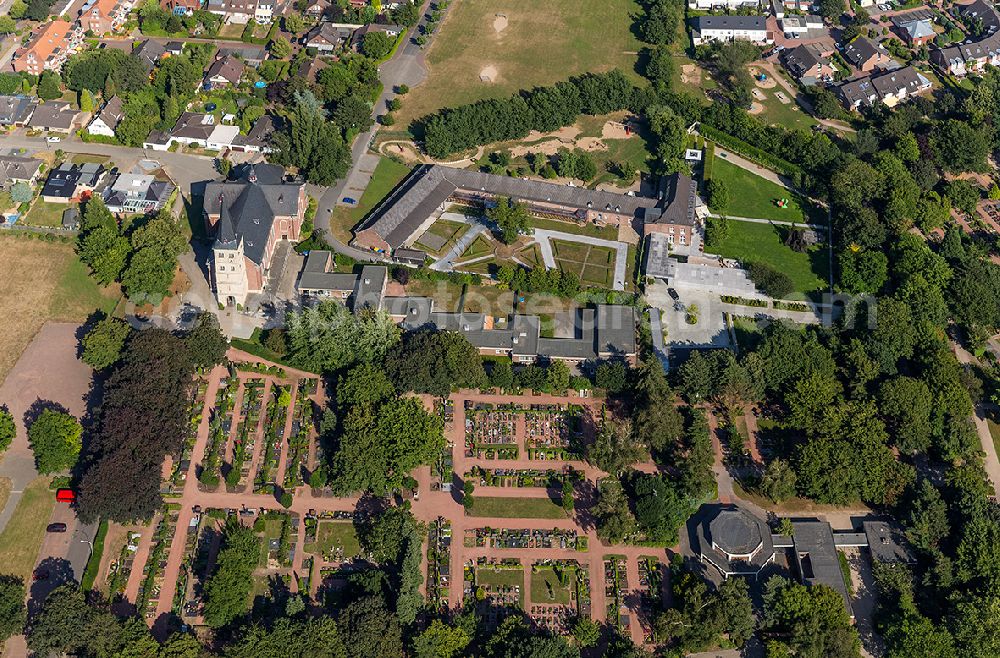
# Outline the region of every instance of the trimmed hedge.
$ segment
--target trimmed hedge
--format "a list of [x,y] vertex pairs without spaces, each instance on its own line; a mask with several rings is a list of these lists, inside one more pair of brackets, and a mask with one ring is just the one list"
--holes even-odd
[[697,130],[706,137],[733,151],[739,155],[768,168],[772,169],[780,174],[790,177],[803,174],[802,168],[794,164],[756,147],[733,136],[702,123]]
[[83,591],[89,591],[93,589],[98,573],[103,554],[105,539],[108,531],[109,523],[106,519],[101,521],[93,542],[93,549],[81,580],[81,587]]

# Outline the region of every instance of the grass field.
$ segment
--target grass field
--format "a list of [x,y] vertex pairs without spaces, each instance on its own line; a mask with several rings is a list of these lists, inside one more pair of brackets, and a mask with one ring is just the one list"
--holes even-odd
[[776,124],[788,128],[795,128],[810,130],[819,123],[813,117],[802,109],[794,99],[788,104],[781,103],[774,93],[781,91],[788,97],[789,93],[782,88],[761,90],[765,97],[765,101],[760,101],[765,110],[759,114],[759,118],[770,124]]
[[[561,584],[552,568],[541,568],[531,574],[531,604],[557,604],[568,605],[571,601],[571,593],[570,586]],[[573,583],[574,572],[570,571],[570,583]]]
[[581,225],[574,222],[548,219],[533,216],[530,223],[532,227],[545,230],[559,231],[575,235],[581,235],[608,240],[618,240],[618,231],[617,227],[609,226],[598,226],[592,223]]
[[[737,316],[732,318],[738,346],[741,351],[753,351],[763,338],[762,332],[763,328],[756,320],[750,317],[741,317]],[[753,312],[753,309],[748,307],[747,312]]]
[[473,507],[469,512],[470,516],[479,517],[502,518],[534,518],[553,519],[566,518],[566,513],[562,508],[547,497],[541,498],[523,498],[489,497],[476,495]]
[[380,158],[370,182],[357,206],[352,207],[344,206],[336,206],[330,217],[330,226],[334,237],[343,242],[347,242],[352,238],[351,229],[359,222],[411,171],[410,167],[398,163],[387,158]]
[[991,418],[987,418],[987,422],[994,446],[998,453],[1000,453],[1000,424],[999,424]]
[[[712,165],[712,178],[725,181],[729,188],[732,200],[726,210],[728,216],[768,219],[793,222],[824,222],[823,218],[809,217],[804,208],[809,208],[810,212],[815,212],[805,200],[797,198],[795,193],[775,183],[750,172],[729,162],[724,158],[717,155]],[[789,202],[788,208],[779,208],[775,205],[776,199],[787,198]]]
[[483,235],[479,235],[475,239],[463,252],[458,260],[460,261],[465,260],[482,257],[491,254],[494,248],[490,240]]
[[350,557],[360,553],[360,545],[352,523],[339,521],[320,521],[317,531],[317,541],[304,547],[305,553],[318,554],[326,554],[335,547],[341,548],[345,557]]
[[73,204],[57,203],[50,203],[37,199],[21,221],[26,225],[46,227],[54,227],[62,225],[62,214]]
[[827,249],[821,245],[814,245],[804,253],[796,252],[784,244],[784,238],[790,227],[729,220],[729,234],[721,244],[710,248],[706,246],[706,252],[712,253],[746,262],[753,261],[761,261],[785,273],[791,278],[797,293],[808,294],[826,289],[828,277],[829,266]]
[[10,235],[0,236],[0,319],[0,380],[4,377],[37,332],[47,320],[81,322],[97,309],[109,312],[113,310],[119,297],[113,290],[104,291],[89,277],[87,269],[78,259],[71,244],[50,242]]
[[[414,244],[414,247],[435,255],[442,256],[448,252],[451,248],[472,226],[459,222],[439,219],[426,230]],[[439,241],[441,246],[436,246]]]
[[557,265],[564,271],[571,271],[578,275],[582,284],[608,288],[612,286],[616,255],[615,251],[607,247],[589,245],[581,243],[556,240],[551,240],[552,246]]
[[55,502],[54,496],[48,487],[50,477],[38,477],[26,487],[14,513],[0,537],[0,562],[3,566],[4,573],[22,578],[26,585],[30,587],[32,573]]
[[[551,84],[588,71],[605,71],[618,68],[639,82],[635,67],[641,45],[632,31],[632,16],[642,11],[635,0],[584,0],[540,3],[535,0],[464,0],[452,4],[427,53],[429,72],[427,80],[407,94],[397,120],[400,126],[407,126],[415,119],[446,106],[454,106],[487,98],[507,96],[518,90]],[[496,68],[492,83],[480,80],[481,71],[490,66]],[[499,32],[493,27],[498,14],[506,16],[507,26]]]

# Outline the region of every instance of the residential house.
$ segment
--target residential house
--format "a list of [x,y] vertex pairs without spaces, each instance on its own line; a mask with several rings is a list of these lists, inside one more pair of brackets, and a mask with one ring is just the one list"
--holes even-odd
[[992,3],[985,0],[976,0],[969,4],[955,4],[954,7],[962,18],[975,25],[980,25],[982,29],[982,33],[988,35],[1000,30],[1000,16]]
[[246,68],[243,62],[235,56],[231,55],[227,55],[223,57],[215,60],[206,71],[205,84],[205,89],[215,89],[238,85]]
[[556,359],[576,364],[588,360],[619,358],[634,363],[637,351],[636,331],[637,317],[632,307],[600,304],[595,307],[578,310],[574,317],[573,335],[561,338],[546,338],[541,335],[541,319],[534,315],[515,314],[508,317],[494,318],[481,313],[457,313],[436,311],[432,299],[425,297],[386,297],[388,270],[385,266],[374,265],[364,266],[359,273],[338,273],[333,271],[334,259],[329,251],[312,251],[307,258],[295,289],[306,299],[334,299],[342,301],[356,314],[369,307],[384,310],[405,330],[430,329],[460,333],[484,356],[505,356],[520,364]]
[[122,98],[116,95],[109,101],[104,106],[91,122],[87,128],[88,134],[110,137],[114,137],[116,128],[124,117],[123,104]]
[[927,9],[918,9],[918,10],[895,15],[891,19],[896,33],[909,45],[916,48],[932,41],[936,36],[933,26],[934,13]]
[[88,0],[80,14],[79,23],[84,31],[90,31],[97,35],[116,32],[125,22],[133,6],[132,0]]
[[240,130],[238,126],[230,125],[216,125],[206,141],[206,147],[213,150],[222,151],[233,148],[234,145],[240,137]]
[[812,15],[786,15],[780,21],[782,31],[786,38],[802,38],[810,36],[810,33],[817,34],[824,32],[824,25],[821,17]]
[[930,50],[930,60],[944,72],[957,77],[962,77],[970,73],[982,73],[986,66],[1000,66],[1000,32],[991,35],[977,42],[972,42],[946,48]]
[[847,61],[862,72],[870,72],[876,69],[887,69],[893,62],[887,52],[870,40],[864,37],[858,37],[843,47],[842,54]]
[[776,19],[780,20],[786,17],[786,11],[795,14],[808,14],[812,12],[818,11],[818,6],[810,0],[770,0],[770,8]]
[[765,16],[712,15],[697,17],[694,21],[694,27],[692,31],[692,41],[695,46],[712,41],[724,41],[744,40],[759,44],[769,44],[774,42],[773,36],[767,29]]
[[806,44],[783,52],[782,60],[784,65],[799,82],[806,86],[811,86],[821,82],[827,83],[833,81],[836,70],[827,58],[828,54],[819,46],[815,44]]
[[365,36],[370,33],[377,32],[381,32],[387,35],[391,39],[397,38],[399,34],[406,30],[404,26],[370,23],[354,31],[351,38],[351,46],[356,50],[360,50],[362,44]]
[[240,135],[233,139],[232,150],[239,152],[258,153],[269,153],[273,151],[270,145],[270,138],[275,131],[280,129],[280,119],[272,115],[265,115],[257,120],[246,136]]
[[305,60],[301,63],[296,71],[296,76],[312,83],[316,82],[318,73],[329,66],[323,59],[317,57]]
[[222,16],[227,24],[233,23],[245,24],[252,20],[258,23],[269,23],[272,19],[275,6],[275,0],[209,0],[206,6],[206,11]]
[[688,0],[688,4],[689,8],[699,10],[727,9],[728,10],[746,7],[761,7],[761,0]]
[[212,274],[218,301],[226,306],[245,305],[249,295],[264,292],[277,242],[284,240],[298,241],[307,203],[304,184],[284,182],[282,168],[275,165],[250,165],[242,168],[233,182],[210,183],[206,186],[204,200],[205,222],[210,235],[214,235]]
[[3,155],[0,158],[0,189],[9,190],[12,185],[19,183],[24,183],[32,187],[36,184],[43,164],[41,160],[35,158]]
[[837,88],[841,100],[848,109],[857,109],[865,105],[872,106],[879,100],[890,108],[909,97],[930,88],[930,81],[912,67],[904,67],[876,75],[864,77],[844,83]]
[[43,70],[59,72],[69,55],[75,53],[82,40],[82,31],[75,25],[63,20],[53,20],[42,24],[36,28],[27,44],[15,51],[12,60],[14,71],[40,75]]
[[42,199],[47,202],[59,202],[66,203],[88,197],[101,183],[107,172],[102,165],[94,163],[86,163],[79,165],[66,161],[50,171],[45,183],[41,192]]
[[10,126],[21,127],[26,126],[38,104],[37,99],[31,98],[21,95],[12,96],[2,95],[0,98],[0,126]]
[[164,47],[167,55],[172,56],[179,56],[183,54],[184,43],[179,41],[172,41],[167,43],[166,43]]
[[139,59],[147,73],[151,73],[153,70],[167,54],[166,49],[160,42],[149,39],[146,39],[138,44],[131,54]]
[[173,185],[165,181],[158,181],[151,175],[123,174],[118,175],[114,182],[106,187],[103,194],[105,204],[110,211],[117,213],[126,213],[130,214],[154,212],[162,208],[166,203],[174,189]]
[[160,7],[178,16],[191,16],[196,11],[201,9],[202,4],[201,0],[160,0]]
[[186,145],[199,146],[203,148],[207,147],[207,142],[215,127],[215,117],[211,114],[203,114],[188,112],[183,112],[170,132],[170,141]]
[[37,130],[48,132],[68,133],[72,131],[75,122],[81,113],[73,108],[68,102],[49,101],[39,105],[35,110],[28,123],[28,127]]
[[164,131],[154,130],[144,139],[143,148],[156,151],[168,151],[171,143],[171,138],[170,134]]
[[247,45],[242,45],[238,46],[222,46],[216,53],[215,60],[223,59],[227,57],[235,57],[241,60],[248,66],[255,68],[259,67],[267,56],[266,50],[263,46]]
[[305,11],[305,15],[315,18],[322,18],[330,7],[332,6],[330,0],[308,0]]
[[697,183],[689,176],[681,172],[661,177],[657,197],[660,202],[657,206],[645,210],[643,221],[643,235],[648,236],[654,233],[664,234],[669,245],[691,246],[697,221],[696,210],[698,204]]
[[355,30],[359,29],[363,26],[349,24],[333,23],[324,21],[313,27],[306,35],[303,42],[307,48],[312,48],[322,53],[331,53],[340,49],[350,40]]

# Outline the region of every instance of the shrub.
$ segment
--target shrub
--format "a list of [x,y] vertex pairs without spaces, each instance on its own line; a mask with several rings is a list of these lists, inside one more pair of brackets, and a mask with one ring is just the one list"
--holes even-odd
[[760,262],[751,262],[747,268],[749,276],[759,290],[773,298],[785,298],[794,290],[794,283],[788,275],[775,269],[766,263]]

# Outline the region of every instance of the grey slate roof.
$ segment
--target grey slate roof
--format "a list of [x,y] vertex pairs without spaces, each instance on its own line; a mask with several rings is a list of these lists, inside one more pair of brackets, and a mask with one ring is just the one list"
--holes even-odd
[[0,156],[0,187],[5,187],[9,184],[19,181],[29,181],[37,174],[42,164],[42,161],[34,158],[15,156]]
[[121,97],[116,95],[103,106],[98,115],[102,122],[110,128],[115,129],[124,117],[123,104]]
[[862,66],[873,57],[879,54],[879,50],[872,41],[864,37],[859,37],[844,46],[843,51],[844,57],[852,64],[858,67]]
[[707,30],[766,30],[766,17],[762,16],[732,16],[721,15],[717,16],[701,16],[696,19],[696,29],[700,32]]
[[12,96],[0,96],[0,125],[7,125],[20,124],[26,122],[30,117],[38,101],[22,95]]
[[357,281],[353,296],[353,311],[357,312],[363,308],[367,307],[381,309],[384,290],[388,273],[387,268],[380,266],[364,266]]
[[215,126],[214,120],[210,123],[203,123],[209,115],[189,112],[183,112],[178,119],[170,133],[174,137],[206,140],[214,130]]
[[263,46],[249,45],[237,45],[221,47],[216,54],[216,60],[229,56],[237,56],[245,62],[253,66],[259,65],[266,57],[266,51]]
[[597,310],[597,348],[600,355],[628,355],[636,353],[636,343],[635,336],[636,320],[634,308],[630,306],[610,305],[598,305]]
[[143,41],[132,51],[132,55],[139,59],[147,73],[153,69],[167,51],[165,47],[157,41],[148,39]]
[[922,88],[926,82],[914,67],[910,66],[891,71],[881,75],[872,77],[872,84],[881,97],[892,95],[898,95],[901,91],[906,90],[907,94],[911,94]]
[[983,28],[985,32],[993,32],[1000,28],[1000,16],[992,4],[983,0],[975,0],[975,2],[965,5],[956,4],[955,7],[963,17],[982,20]]
[[234,145],[255,146],[258,148],[265,148],[270,142],[270,138],[273,133],[278,130],[281,124],[280,119],[272,115],[266,114],[259,119],[254,124],[246,136],[240,135],[235,138]]
[[205,212],[210,215],[219,214],[221,223],[228,217],[232,227],[232,234],[223,234],[224,225],[220,223],[218,240],[227,245],[233,238],[244,241],[244,254],[256,263],[262,264],[265,249],[274,220],[278,216],[289,217],[298,215],[299,191],[302,185],[285,183],[273,184],[264,183],[258,178],[257,182],[250,182],[249,177],[254,168],[244,170],[247,177],[235,182],[210,183],[206,186],[204,202]]
[[897,528],[884,521],[864,521],[862,525],[871,555],[875,560],[886,563],[900,562],[911,563],[915,561],[915,557],[908,547],[901,531]]
[[810,585],[822,584],[832,588],[840,594],[850,617],[854,617],[849,597],[842,574],[831,527],[828,523],[820,521],[792,521],[794,548],[803,584]]
[[696,219],[695,213],[697,202],[697,183],[688,175],[681,173],[676,173],[661,177],[658,197],[663,202],[653,208],[647,208],[645,214],[645,222],[694,226]]
[[820,55],[819,50],[815,45],[810,44],[806,44],[784,52],[783,55],[784,64],[795,77],[801,77],[808,71],[814,67],[823,63],[823,59]]
[[219,76],[223,78],[232,84],[238,84],[246,68],[245,64],[239,59],[232,55],[227,55],[214,61],[209,67],[206,73],[205,78],[210,79]]
[[642,217],[645,210],[658,204],[655,198],[632,196],[472,171],[451,168],[440,165],[430,165],[417,168],[407,181],[377,207],[362,229],[373,229],[394,249],[405,244],[421,224],[443,203],[458,190],[507,197],[522,201],[556,204],[577,209],[607,210]]
[[71,128],[74,119],[79,115],[78,111],[73,109],[68,102],[49,101],[38,106],[32,115],[28,125],[35,128],[52,129],[67,131]]
[[41,195],[46,197],[71,198],[75,195],[77,187],[81,185],[92,188],[98,184],[105,171],[103,166],[95,163],[86,163],[82,165],[71,164],[67,160],[58,167],[50,171],[42,190]]

